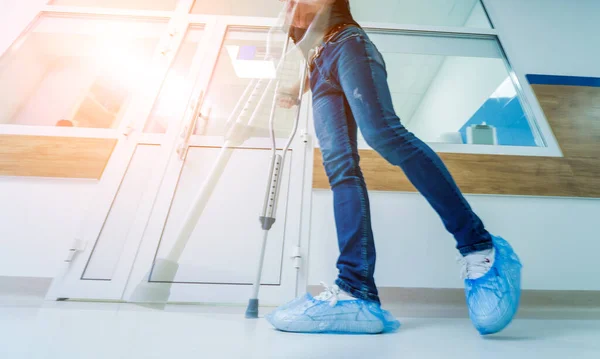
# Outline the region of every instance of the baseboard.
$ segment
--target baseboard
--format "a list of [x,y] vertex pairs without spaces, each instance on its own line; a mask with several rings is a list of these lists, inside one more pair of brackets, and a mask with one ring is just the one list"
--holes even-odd
[[52,278],[31,277],[14,277],[0,276],[0,296],[4,296],[8,295],[15,296],[27,296],[43,298],[51,285]]
[[[380,288],[380,295],[385,307],[400,317],[438,317],[461,318],[468,316],[465,304],[464,291],[460,289],[401,288]],[[600,291],[549,291],[523,290],[521,304],[518,317],[530,319],[561,319],[600,320]],[[51,284],[53,278],[27,277],[12,277],[0,276],[0,296],[23,296],[43,299]],[[318,286],[309,286],[308,291],[313,294],[320,292],[322,288]]]
[[[380,295],[383,305],[398,316],[411,317],[439,317],[462,318],[468,316],[463,289],[399,288],[380,288]],[[521,297],[521,303],[518,317],[525,319],[578,319],[583,320],[592,319],[596,320],[600,319],[600,291],[553,291],[523,290]],[[309,286],[309,293],[316,294],[323,289],[318,286]]]

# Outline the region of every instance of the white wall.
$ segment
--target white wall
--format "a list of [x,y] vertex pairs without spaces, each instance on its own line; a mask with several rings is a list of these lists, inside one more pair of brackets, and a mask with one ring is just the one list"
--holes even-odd
[[[468,196],[469,201],[491,231],[511,241],[524,261],[524,289],[580,290],[600,290],[599,269],[597,265],[597,255],[600,251],[597,222],[600,211],[600,200],[586,199],[480,196]],[[499,32],[500,39],[530,101],[536,101],[533,93],[525,80],[525,75],[530,73],[600,77],[600,48],[595,45],[599,28],[600,0],[484,0],[493,22]],[[439,219],[423,199],[418,194],[371,192],[371,205],[374,217],[373,222],[379,256],[376,279],[381,286],[429,287],[460,287],[453,240],[445,231]],[[309,267],[309,283],[317,286],[320,280],[331,282],[336,276],[335,261],[338,252],[333,222],[332,197],[330,191],[314,191]]]
[[[600,208],[600,200],[470,195],[467,199],[492,233],[503,237],[511,242],[524,264],[523,278],[524,288],[539,290],[600,290],[599,269],[597,263],[597,254],[600,249],[597,233],[597,218]],[[463,285],[458,274],[460,267],[456,261],[455,241],[445,230],[440,219],[420,195],[411,193],[372,192],[370,196],[373,219],[373,227],[378,254],[376,277],[378,285],[386,287],[459,288]],[[333,218],[332,199],[330,191],[314,191],[309,266],[309,284],[318,285],[320,281],[333,282],[337,273],[335,263],[338,252]]]
[[78,228],[96,188],[96,181],[83,180],[50,179],[34,178],[0,177],[0,276],[53,277],[57,274],[68,249],[78,232]]
[[498,30],[500,39],[515,70],[523,74],[534,73],[545,74],[600,77],[600,48],[597,44],[600,30],[599,16],[600,12],[600,0],[483,0],[495,26]]
[[481,3],[477,1],[471,12],[471,14],[465,23],[465,27],[478,28],[490,28],[490,24],[486,14]]

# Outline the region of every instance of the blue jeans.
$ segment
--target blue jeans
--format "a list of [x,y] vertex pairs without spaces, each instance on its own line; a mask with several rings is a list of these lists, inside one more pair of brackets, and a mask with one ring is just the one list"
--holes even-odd
[[492,248],[491,236],[465,199],[444,164],[435,152],[402,125],[393,108],[391,95],[388,86],[385,62],[380,53],[361,28],[351,27],[344,30],[324,45],[322,50],[311,66],[310,84],[313,95],[314,123],[322,154],[324,166],[333,192],[334,210],[340,254],[337,264],[339,275],[336,284],[343,290],[360,299],[380,302],[374,278],[376,253],[371,224],[369,199],[366,185],[359,164],[359,154],[357,148],[357,126],[368,144],[390,163],[400,167],[414,186],[426,199],[441,218],[446,228],[456,238],[458,250],[464,255],[476,251]]

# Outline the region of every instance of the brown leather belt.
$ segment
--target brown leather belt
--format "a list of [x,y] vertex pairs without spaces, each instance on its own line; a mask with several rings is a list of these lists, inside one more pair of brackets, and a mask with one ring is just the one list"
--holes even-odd
[[325,44],[332,40],[333,38],[344,30],[348,28],[354,26],[358,26],[353,23],[341,23],[343,24],[338,24],[330,28],[325,34],[322,43],[318,46],[316,48],[314,53],[309,60],[309,66],[311,70],[315,59],[319,57]]

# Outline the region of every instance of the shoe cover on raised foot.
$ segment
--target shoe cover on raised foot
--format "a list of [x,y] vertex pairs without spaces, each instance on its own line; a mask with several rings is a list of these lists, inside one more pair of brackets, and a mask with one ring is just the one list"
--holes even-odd
[[400,323],[387,311],[382,309],[378,303],[361,300],[347,300],[339,301],[332,307],[329,301],[324,301],[313,298],[309,293],[280,307],[265,317],[278,330],[289,332],[310,333],[369,334],[375,334],[394,331],[400,327]]
[[519,259],[507,241],[498,237],[492,237],[495,250],[495,260],[490,270],[483,277],[476,279],[465,279],[465,294],[471,320],[476,329],[483,335],[493,334],[501,331],[509,325],[516,313],[519,305],[521,286],[521,270],[522,266]]

